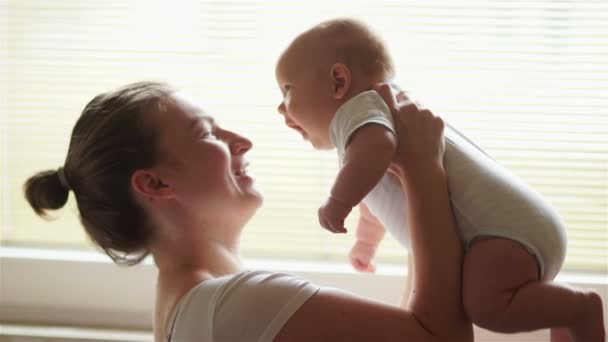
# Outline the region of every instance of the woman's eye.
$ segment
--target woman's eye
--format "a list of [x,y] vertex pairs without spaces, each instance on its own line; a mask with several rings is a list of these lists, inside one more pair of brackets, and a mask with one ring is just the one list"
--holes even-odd
[[204,134],[203,132],[202,138],[205,139],[212,139],[216,140],[217,138],[213,132],[205,132]]

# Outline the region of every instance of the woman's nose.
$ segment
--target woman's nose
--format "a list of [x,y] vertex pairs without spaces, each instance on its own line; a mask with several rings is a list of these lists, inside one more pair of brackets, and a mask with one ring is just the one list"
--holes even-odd
[[232,154],[234,155],[238,155],[246,153],[246,152],[252,148],[252,141],[235,133],[230,144],[230,149]]

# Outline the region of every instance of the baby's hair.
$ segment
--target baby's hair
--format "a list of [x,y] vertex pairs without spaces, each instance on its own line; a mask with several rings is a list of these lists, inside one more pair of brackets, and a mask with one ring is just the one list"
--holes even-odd
[[127,85],[116,90],[98,95],[88,103],[74,126],[65,163],[59,169],[42,171],[29,178],[24,185],[25,197],[35,212],[43,218],[47,218],[47,211],[63,208],[67,201],[71,189],[74,193],[80,216],[80,220],[90,238],[117,264],[133,265],[138,263],[149,254],[148,245],[155,231],[142,207],[137,204],[130,190],[130,178],[135,170],[153,167],[158,159],[159,133],[151,114],[163,111],[175,90],[162,83],[150,82],[140,82]]
[[329,39],[327,46],[332,46],[337,59],[352,68],[358,68],[368,76],[376,77],[377,76],[383,79],[390,79],[394,77],[395,72],[395,68],[387,46],[380,36],[374,32],[364,22],[351,18],[338,18],[322,22],[303,34],[320,34],[323,39]]

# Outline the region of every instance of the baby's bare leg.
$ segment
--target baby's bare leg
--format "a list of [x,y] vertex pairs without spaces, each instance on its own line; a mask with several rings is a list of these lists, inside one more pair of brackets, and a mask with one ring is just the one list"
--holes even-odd
[[549,328],[566,327],[573,341],[604,341],[605,335],[603,323],[601,298],[595,293],[574,289],[538,279],[538,264],[536,258],[517,242],[507,239],[493,238],[479,240],[473,244],[465,257],[463,273],[463,300],[466,311],[476,325],[495,332],[510,333]]

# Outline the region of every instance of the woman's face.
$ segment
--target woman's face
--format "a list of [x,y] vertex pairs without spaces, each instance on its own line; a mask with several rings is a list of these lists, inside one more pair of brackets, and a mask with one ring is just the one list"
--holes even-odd
[[244,155],[253,147],[251,141],[222,127],[191,100],[180,94],[174,95],[175,103],[169,106],[166,113],[159,119],[161,135],[160,142],[161,163],[163,167],[163,175],[170,186],[176,200],[200,219],[211,222],[240,219],[245,223],[262,203],[262,194],[255,188],[254,179],[247,171],[249,164]]

